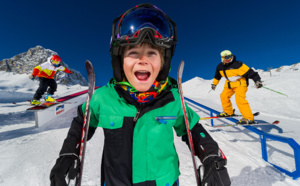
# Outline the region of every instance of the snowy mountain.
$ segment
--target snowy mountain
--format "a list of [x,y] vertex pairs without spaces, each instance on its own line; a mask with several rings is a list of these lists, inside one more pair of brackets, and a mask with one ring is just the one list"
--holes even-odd
[[[46,62],[48,57],[52,55],[58,55],[57,53],[49,49],[46,49],[41,46],[37,46],[33,48],[31,48],[26,52],[17,55],[9,59],[4,59],[0,61],[0,71],[11,72],[15,74],[31,74],[34,67],[44,62]],[[88,84],[84,77],[79,72],[71,68],[63,61],[60,63],[67,68],[72,70],[75,73],[71,74],[67,74],[63,72],[58,71],[55,76],[55,78],[57,81],[58,79],[60,84],[69,85],[74,85],[79,84],[85,86]]]
[[[0,71],[0,146],[0,186],[39,186],[50,185],[49,178],[49,173],[55,162],[72,120],[76,113],[76,108],[39,128],[35,128],[34,114],[26,111],[26,100],[32,97],[39,82],[24,78],[25,74],[16,74]],[[299,64],[290,65],[271,70],[271,74],[262,70],[257,70],[261,76],[265,86],[287,95],[287,96],[262,88],[256,89],[251,79],[248,89],[247,98],[253,111],[262,113],[254,119],[269,121],[280,120],[280,124],[272,126],[254,126],[258,129],[268,133],[284,137],[292,138],[300,145],[300,119],[299,110],[300,106],[299,83],[300,75]],[[217,142],[227,157],[228,161],[227,167],[232,181],[232,186],[300,186],[300,179],[295,180],[281,172],[269,163],[262,159],[260,143],[260,136],[241,126],[235,127],[213,128],[206,125],[210,121],[200,121]],[[212,79],[206,80],[196,76],[183,84],[184,96],[218,111],[222,111],[219,95],[223,89],[224,78],[220,83],[215,91],[210,91]],[[103,144],[103,134],[102,129],[98,129],[93,137],[87,144],[86,158],[83,179],[83,186],[100,186],[100,167]],[[269,161],[291,171],[295,170],[294,152],[284,143],[268,140]],[[179,179],[181,186],[196,186],[195,181],[192,162],[188,148],[179,137],[175,137],[175,145],[180,158],[180,165],[181,175]],[[59,85],[55,96],[59,97],[87,89],[88,88],[79,85],[69,86]],[[193,104],[188,102],[189,106],[193,109],[202,117],[209,117],[209,112]],[[222,119],[223,120],[214,120],[214,125],[230,123],[230,121]],[[233,96],[232,100],[237,113],[239,113]],[[14,105],[10,102],[18,100],[21,105]]]

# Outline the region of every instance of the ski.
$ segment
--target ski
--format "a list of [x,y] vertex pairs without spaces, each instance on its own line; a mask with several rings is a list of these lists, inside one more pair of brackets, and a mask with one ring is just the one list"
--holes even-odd
[[18,105],[22,106],[21,105],[25,106],[23,105],[28,106],[34,106],[27,102],[13,102],[11,104]]
[[265,122],[267,123],[262,122],[264,123],[261,123],[257,122],[259,123],[249,124],[230,124],[216,125],[212,126],[206,123],[205,125],[216,128],[221,127],[227,127],[242,126],[254,126],[269,125],[276,125],[280,123],[280,122],[279,120],[275,120],[275,121],[271,123],[269,123]]
[[[230,116],[222,117],[218,116],[206,117],[200,118],[200,120],[204,120],[215,119],[230,118],[237,117],[242,117],[242,115],[234,115]],[[252,114],[254,115],[252,116],[257,116],[261,113],[257,112]]]
[[195,153],[192,138],[191,133],[189,127],[189,122],[187,116],[186,110],[183,93],[182,86],[182,77],[184,66],[184,61],[182,60],[179,66],[177,75],[177,79],[178,89],[180,96],[182,108],[184,115],[185,123],[188,136],[189,144],[191,150],[191,154],[193,163],[194,169],[197,185],[198,186],[200,186],[200,180],[195,159]]
[[83,170],[84,161],[86,145],[87,138],[89,126],[90,114],[90,101],[94,92],[95,88],[95,75],[93,67],[91,62],[87,60],[86,60],[85,64],[88,76],[88,80],[89,82],[87,99],[86,103],[85,110],[83,125],[81,138],[80,147],[79,159],[80,161],[80,171],[77,176],[76,179],[76,186],[81,186]]
[[[30,104],[31,100],[27,100],[27,102],[12,102],[12,104],[17,105],[21,105],[36,106],[42,106],[47,107],[47,106],[56,104],[59,102],[50,102],[42,101],[41,104],[37,105],[32,105],[31,102]],[[60,102],[58,103],[69,104],[73,104],[77,103],[77,101],[75,102]]]
[[[28,108],[27,111],[34,111],[46,109],[55,105],[60,104],[72,104],[77,102],[70,101],[66,101],[71,99],[82,95],[88,93],[88,89],[86,90],[85,90],[68,95],[63,97],[57,98],[56,97],[56,102],[46,102],[42,101],[42,104],[36,106],[32,105],[32,107]],[[94,87],[94,89],[100,88],[98,87]]]

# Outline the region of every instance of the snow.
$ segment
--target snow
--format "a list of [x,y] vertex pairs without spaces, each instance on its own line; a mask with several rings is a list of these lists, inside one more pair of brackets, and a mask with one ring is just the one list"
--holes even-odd
[[[0,168],[0,186],[28,185],[33,186],[50,185],[49,174],[55,162],[72,120],[76,115],[76,107],[55,120],[49,122],[40,128],[35,128],[34,113],[25,111],[28,106],[26,100],[31,99],[38,86],[38,81],[32,81],[25,75],[17,75],[0,71]],[[285,94],[289,96],[282,95],[263,88],[256,89],[251,79],[248,89],[247,98],[253,112],[260,112],[256,119],[271,122],[275,120],[280,120],[280,125],[264,126],[255,126],[260,130],[280,136],[292,138],[300,145],[300,117],[299,113],[300,101],[299,87],[300,75],[299,64],[291,66],[286,66],[267,72],[258,69],[265,86]],[[227,157],[228,161],[227,167],[232,181],[232,186],[245,186],[249,185],[266,186],[300,186],[300,179],[294,180],[263,160],[261,153],[260,139],[258,135],[243,127],[234,127],[214,128],[203,125],[217,142]],[[218,111],[222,111],[219,95],[223,89],[224,79],[220,82],[215,91],[210,91],[212,80],[206,80],[196,77],[183,84],[184,96]],[[93,137],[87,144],[86,158],[83,179],[83,185],[88,186],[100,185],[100,172],[101,154],[103,146],[103,135],[102,130],[98,129]],[[267,141],[268,147],[269,161],[291,172],[295,170],[295,164],[293,150],[285,143],[273,141]],[[176,136],[175,143],[180,159],[180,167],[181,171],[180,186],[196,186],[190,152],[185,144]],[[87,89],[87,87],[58,85],[58,90],[55,96],[59,97]],[[202,117],[209,117],[209,112],[190,103],[188,104]],[[226,120],[214,120],[215,125],[219,124],[230,123]],[[232,101],[237,113],[239,113],[233,96]],[[17,101],[19,105],[11,104]],[[202,121],[203,124],[210,121]],[[198,165],[201,163],[197,160]]]

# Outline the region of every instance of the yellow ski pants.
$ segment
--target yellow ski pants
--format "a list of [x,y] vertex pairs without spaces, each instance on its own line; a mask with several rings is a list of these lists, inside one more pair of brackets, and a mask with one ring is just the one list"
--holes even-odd
[[231,88],[232,89],[228,88],[225,87],[220,96],[222,104],[223,110],[225,112],[230,115],[234,114],[233,113],[233,108],[230,99],[234,93],[235,95],[236,103],[238,107],[239,110],[243,116],[243,118],[250,119],[248,120],[253,120],[254,118],[249,104],[247,100],[246,99],[246,93],[248,89],[247,87],[239,86],[241,87]]

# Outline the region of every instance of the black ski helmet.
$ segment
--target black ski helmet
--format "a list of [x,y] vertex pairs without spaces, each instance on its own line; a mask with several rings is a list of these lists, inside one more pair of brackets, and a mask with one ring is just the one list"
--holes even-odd
[[113,21],[112,30],[111,42],[110,46],[111,62],[113,70],[113,76],[116,81],[123,81],[122,73],[123,72],[121,55],[124,46],[130,46],[137,45],[143,42],[146,37],[153,45],[158,46],[164,48],[164,65],[162,69],[155,80],[159,82],[167,79],[170,70],[172,57],[174,54],[175,48],[177,41],[177,33],[176,24],[161,10],[154,5],[146,3],[135,6],[128,10],[120,16]]

